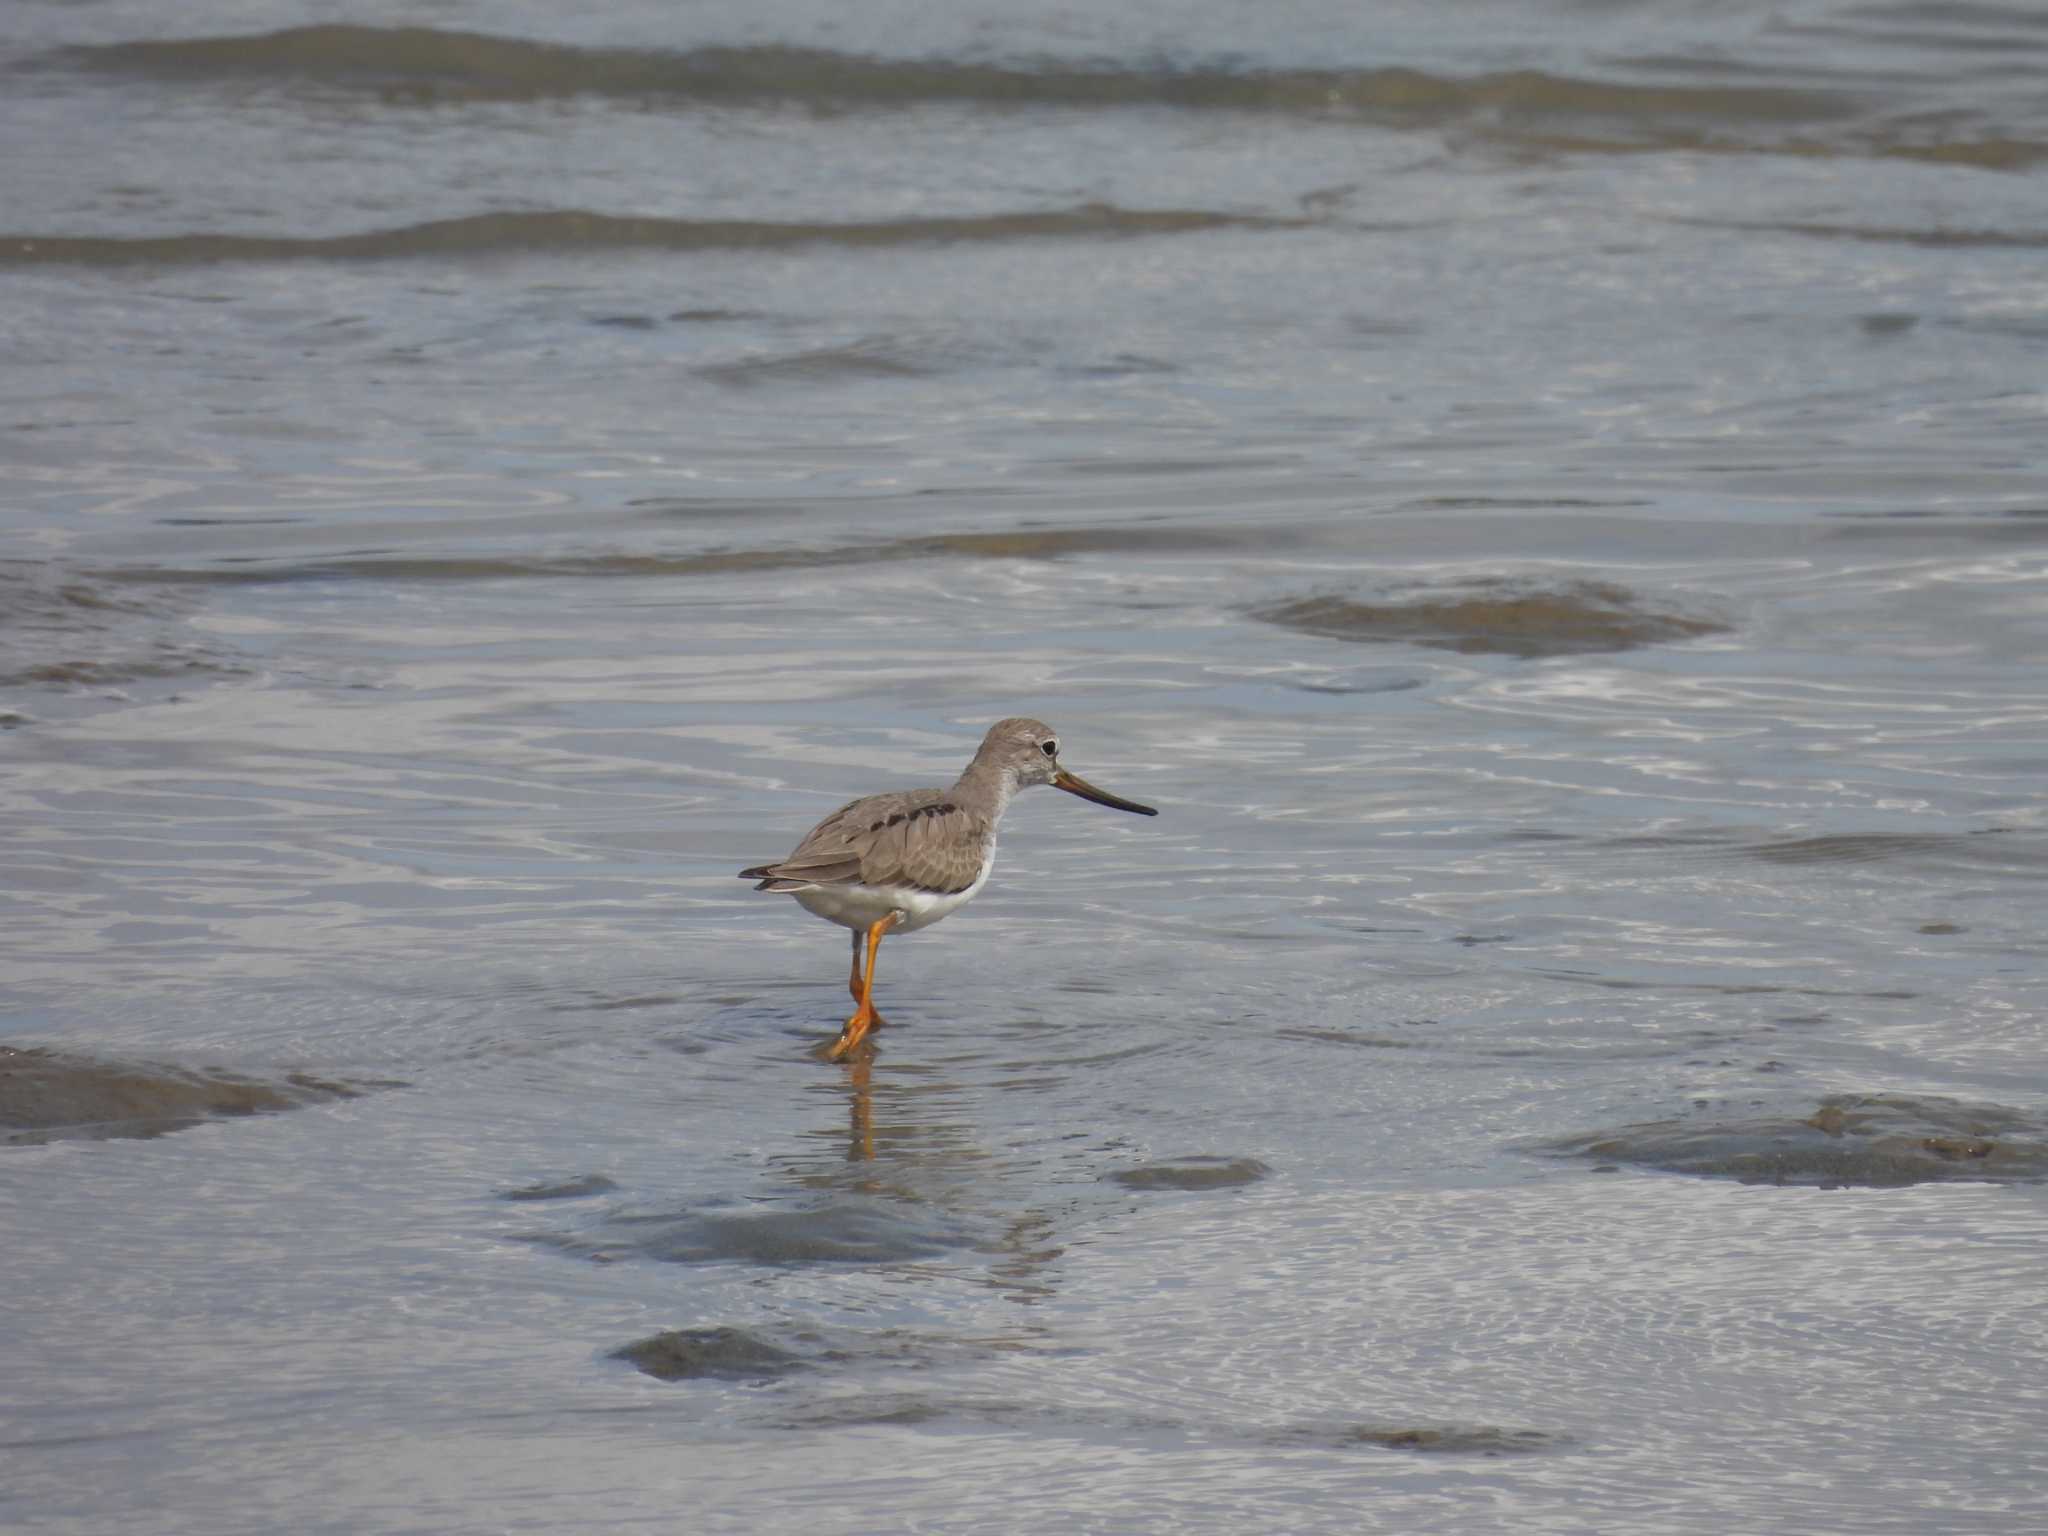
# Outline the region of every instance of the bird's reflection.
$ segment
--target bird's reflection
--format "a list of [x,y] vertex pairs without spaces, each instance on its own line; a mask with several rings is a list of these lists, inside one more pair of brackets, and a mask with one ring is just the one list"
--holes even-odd
[[873,1115],[872,1072],[875,1048],[871,1042],[863,1042],[845,1063],[845,1076],[849,1092],[849,1134],[846,1158],[848,1162],[868,1162],[875,1158]]
[[[984,1129],[971,1118],[956,1118],[944,1108],[972,1090],[929,1063],[911,1060],[882,1063],[883,1048],[869,1037],[836,1061],[817,1051],[823,1071],[808,1081],[804,1092],[844,1097],[843,1131],[822,1123],[803,1135],[803,1145],[770,1158],[798,1186],[835,1200],[848,1196],[871,1217],[876,1211],[899,1212],[915,1224],[945,1213],[987,1229],[980,1252],[994,1256],[982,1279],[1009,1299],[1027,1306],[1053,1294],[1056,1269],[1066,1249],[1055,1217],[1027,1196],[1023,1209],[1010,1209],[998,1161],[982,1140]],[[875,1103],[878,1065],[886,1065],[881,1090],[886,1119],[878,1128]]]

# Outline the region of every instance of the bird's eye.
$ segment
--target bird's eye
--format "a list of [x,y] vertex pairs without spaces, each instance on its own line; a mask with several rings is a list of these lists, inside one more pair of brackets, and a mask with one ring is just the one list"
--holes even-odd
[[1048,740],[1041,743],[1041,751],[1049,758],[1056,756],[1058,749],[1056,741]]

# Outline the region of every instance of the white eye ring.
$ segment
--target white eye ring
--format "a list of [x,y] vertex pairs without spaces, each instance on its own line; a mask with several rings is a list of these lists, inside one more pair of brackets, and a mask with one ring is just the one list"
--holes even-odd
[[1041,751],[1049,758],[1056,756],[1057,750],[1057,742],[1049,740],[1041,743]]

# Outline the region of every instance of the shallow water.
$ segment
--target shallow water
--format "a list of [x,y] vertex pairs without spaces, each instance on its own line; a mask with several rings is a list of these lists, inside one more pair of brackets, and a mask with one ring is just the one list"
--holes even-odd
[[[0,336],[0,988],[0,1525],[65,1532],[581,1530],[636,1521],[754,1530],[2020,1531],[2047,1483],[2043,996],[2048,603],[2041,18],[2019,6],[1665,4],[1049,11],[554,12],[366,5],[332,16],[213,8],[31,7],[6,46]],[[1074,770],[1163,812],[1149,821],[1035,793],[1013,807],[990,889],[939,928],[883,945],[873,1058],[819,1061],[846,1008],[842,935],[734,879],[853,793],[949,781],[993,717],[1052,720]]]

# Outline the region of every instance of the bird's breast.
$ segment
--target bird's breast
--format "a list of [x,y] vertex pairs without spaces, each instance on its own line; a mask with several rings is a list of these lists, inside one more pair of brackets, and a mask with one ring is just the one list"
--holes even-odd
[[987,883],[994,861],[994,848],[991,842],[972,883],[960,891],[944,893],[908,888],[897,888],[889,894],[897,909],[907,914],[894,931],[908,932],[937,922],[970,901]]

